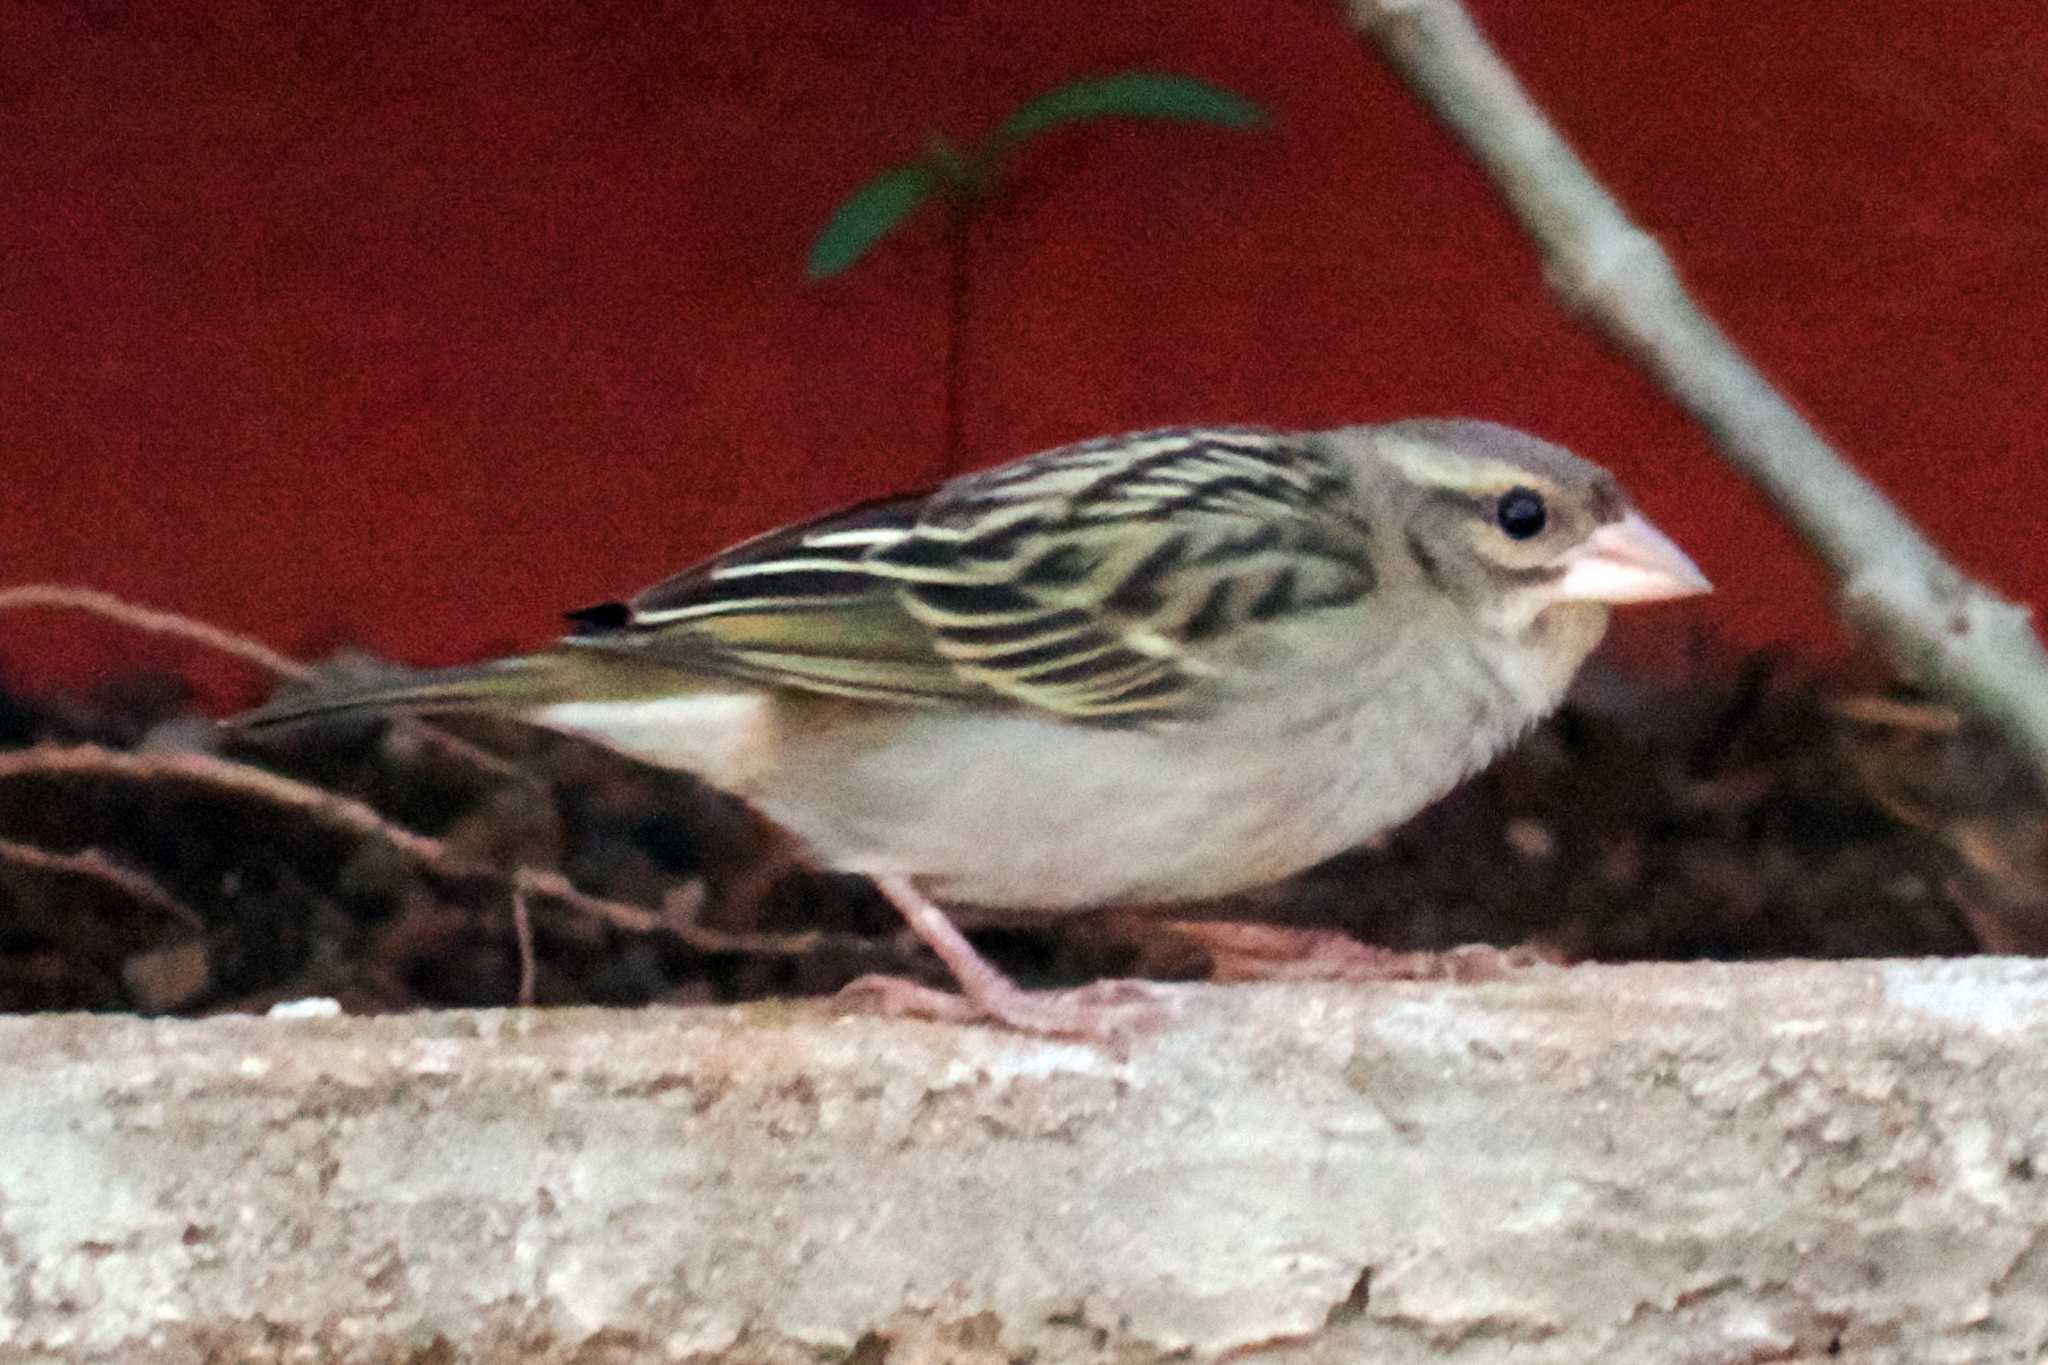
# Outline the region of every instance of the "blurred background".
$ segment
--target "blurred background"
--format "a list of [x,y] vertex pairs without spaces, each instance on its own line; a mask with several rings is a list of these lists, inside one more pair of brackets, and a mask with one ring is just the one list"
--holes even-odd
[[[842,196],[937,133],[971,142],[1025,97],[1077,76],[1138,66],[1179,69],[1240,91],[1276,116],[1263,134],[1116,122],[1048,134],[1023,153],[975,222],[960,388],[968,464],[1142,425],[1214,420],[1314,426],[1432,412],[1487,416],[1532,428],[1612,465],[1720,585],[1710,604],[1638,615],[1621,651],[1668,660],[1783,643],[1818,659],[1839,650],[1820,579],[1792,538],[1644,381],[1555,310],[1527,249],[1470,163],[1323,2],[892,0],[888,3],[217,3],[0,7],[0,580],[80,582],[199,616],[305,655],[346,644],[429,664],[546,640],[563,609],[626,592],[750,532],[854,498],[931,481],[942,465],[948,254],[942,214],[927,212],[843,278],[808,284],[804,253]],[[1474,0],[1475,16],[1742,345],[1968,567],[2025,599],[2048,591],[2036,476],[2048,301],[2048,12],[2035,0],[1599,5]],[[13,615],[0,633],[0,678],[33,693],[175,660],[219,705],[245,699],[254,683],[221,663],[91,621]]]

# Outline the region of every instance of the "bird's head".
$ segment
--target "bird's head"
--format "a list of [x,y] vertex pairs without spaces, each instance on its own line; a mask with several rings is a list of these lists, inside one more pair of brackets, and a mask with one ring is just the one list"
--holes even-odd
[[1609,606],[1680,598],[1710,591],[1710,584],[1684,552],[1636,510],[1611,473],[1549,442],[1498,424],[1465,420],[1416,420],[1340,433],[1347,455],[1385,471],[1379,480],[1361,478],[1361,487],[1380,485],[1399,543],[1383,546],[1383,554],[1407,557],[1424,583],[1452,597],[1487,627],[1516,638],[1565,616],[1597,632]]

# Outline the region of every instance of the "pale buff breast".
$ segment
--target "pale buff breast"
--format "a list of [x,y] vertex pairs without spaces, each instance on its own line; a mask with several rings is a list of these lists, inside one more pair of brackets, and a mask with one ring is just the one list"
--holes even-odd
[[1261,688],[1210,717],[1150,730],[1076,725],[1039,712],[893,707],[754,692],[559,704],[541,713],[542,724],[587,735],[640,760],[693,772],[752,803],[799,838],[822,867],[912,877],[934,898],[956,904],[1055,913],[1100,906],[1200,899],[1273,882],[1402,822],[1485,763],[1555,704],[1604,623],[1604,613],[1553,622],[1564,629],[1516,649],[1480,648],[1477,640],[1428,628],[1374,636],[1317,658],[1298,651],[1284,670],[1259,669]]
[[947,903],[1056,912],[1113,904],[1146,904],[1205,898],[1278,880],[1399,824],[1487,762],[1557,702],[1578,658],[1560,669],[1552,651],[1503,660],[1431,651],[1425,666],[1417,644],[1379,652],[1370,672],[1320,705],[1294,705],[1283,682],[1266,704],[1234,709],[1230,721],[1128,731],[1076,726],[1024,711],[995,715],[940,710],[876,712],[866,724],[792,722],[774,748],[786,758],[740,787],[741,793],[805,841],[822,863],[857,872],[909,874],[932,896]]

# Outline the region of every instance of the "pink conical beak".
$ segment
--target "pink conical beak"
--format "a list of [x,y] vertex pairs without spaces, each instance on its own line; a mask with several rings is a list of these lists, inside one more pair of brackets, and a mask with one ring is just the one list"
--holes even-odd
[[1640,514],[1632,511],[1618,521],[1598,527],[1567,559],[1565,573],[1555,586],[1556,600],[1625,604],[1668,600],[1711,592],[1711,585],[1690,558],[1671,540]]

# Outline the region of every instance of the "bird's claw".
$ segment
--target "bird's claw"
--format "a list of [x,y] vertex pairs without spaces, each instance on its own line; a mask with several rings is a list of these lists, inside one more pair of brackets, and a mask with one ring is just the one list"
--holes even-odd
[[1104,1044],[1122,1055],[1133,1035],[1163,1026],[1168,1015],[1165,986],[1145,981],[1114,979],[1062,990],[1032,991],[1006,984],[984,988],[977,999],[892,976],[868,974],[843,987],[837,998],[889,1015],[960,1024],[989,1024],[1035,1036],[1079,1039]]

